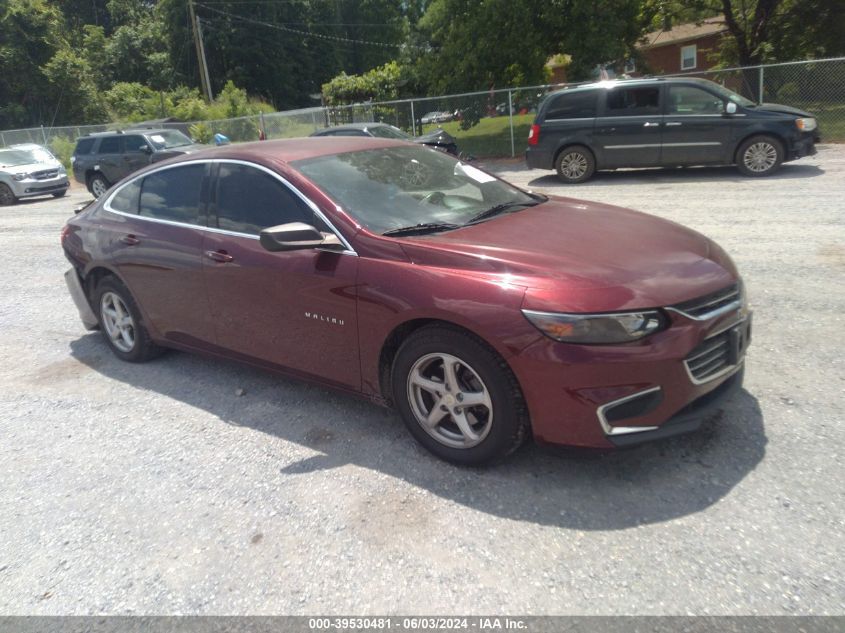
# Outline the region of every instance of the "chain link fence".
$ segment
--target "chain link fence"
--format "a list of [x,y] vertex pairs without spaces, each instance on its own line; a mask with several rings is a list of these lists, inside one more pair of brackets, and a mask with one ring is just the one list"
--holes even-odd
[[[222,133],[233,142],[258,140],[262,129],[267,139],[304,137],[321,128],[356,122],[382,122],[391,124],[416,137],[440,127],[455,137],[462,153],[481,158],[520,156],[526,147],[528,133],[539,103],[546,94],[568,84],[550,84],[452,95],[329,107],[319,107],[229,119],[192,122],[155,122],[148,124],[119,124],[20,129],[0,132],[0,147],[23,143],[38,143],[49,147],[67,165],[78,136],[114,129],[137,129],[144,126],[176,128],[191,136],[207,141],[216,133]],[[774,102],[808,111],[817,117],[823,142],[845,142],[845,58],[837,58],[761,66],[685,73],[673,76],[698,76],[717,82],[756,102]]]

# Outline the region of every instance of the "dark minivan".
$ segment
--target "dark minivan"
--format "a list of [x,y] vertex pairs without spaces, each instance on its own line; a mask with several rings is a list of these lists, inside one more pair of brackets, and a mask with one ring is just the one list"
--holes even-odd
[[816,118],[795,108],[773,104],[758,105],[736,93],[710,81],[690,78],[662,78],[599,82],[565,89],[549,94],[541,104],[529,134],[526,160],[530,168],[554,169],[564,183],[580,183],[591,177],[596,170],[614,168],[734,164],[747,176],[766,176],[777,170],[781,163],[817,153],[813,144],[819,140]]

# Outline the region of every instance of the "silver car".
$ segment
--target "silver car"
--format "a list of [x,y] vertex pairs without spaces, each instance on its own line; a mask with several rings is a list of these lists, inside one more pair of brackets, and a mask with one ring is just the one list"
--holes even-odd
[[65,168],[45,147],[35,144],[21,144],[0,149],[0,206],[12,205],[22,198],[45,195],[52,195],[57,198],[65,195],[69,186],[69,180]]

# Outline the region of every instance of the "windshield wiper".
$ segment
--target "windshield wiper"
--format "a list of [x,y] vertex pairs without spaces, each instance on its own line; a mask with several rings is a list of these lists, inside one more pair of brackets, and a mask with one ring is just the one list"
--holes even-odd
[[416,225],[391,229],[382,233],[382,235],[408,235],[449,230],[459,228],[461,225],[450,223],[442,223],[431,222],[427,223],[420,223]]
[[529,207],[538,205],[547,200],[544,196],[543,199],[532,202],[530,201],[512,201],[494,206],[473,216],[466,224],[469,225],[477,223],[503,213],[508,212],[517,207]]

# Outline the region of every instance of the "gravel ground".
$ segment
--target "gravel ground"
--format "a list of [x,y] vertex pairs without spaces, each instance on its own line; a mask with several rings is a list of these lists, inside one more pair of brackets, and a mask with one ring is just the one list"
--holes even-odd
[[722,244],[744,272],[756,313],[745,388],[712,423],[693,435],[618,453],[548,452],[529,445],[506,464],[487,470],[456,469],[418,449],[394,415],[374,405],[238,365],[174,352],[141,367],[116,361],[98,335],[84,332],[64,285],[59,231],[74,202],[87,197],[78,188],[65,200],[48,199],[0,209],[0,248],[5,254],[0,281],[0,614],[291,614],[368,613],[653,614],[842,614],[845,601],[845,442],[843,432],[843,367],[845,146],[823,146],[817,156],[787,165],[774,178],[744,179],[732,169],[623,171],[600,175],[584,186],[568,187],[515,161],[492,165],[507,178],[531,188],[642,209],[698,229]]

